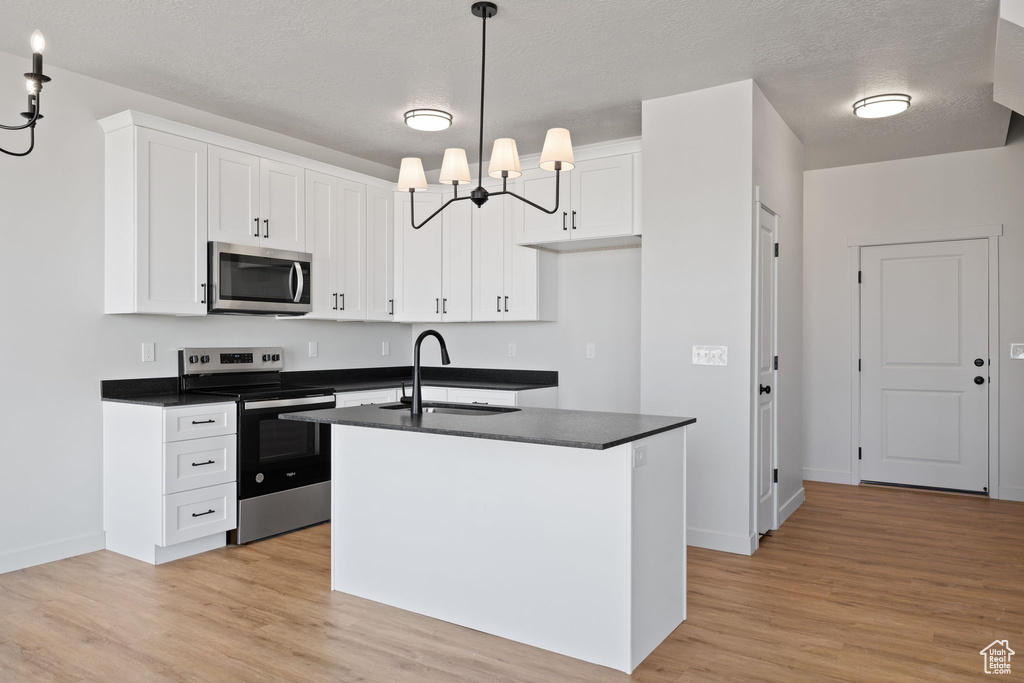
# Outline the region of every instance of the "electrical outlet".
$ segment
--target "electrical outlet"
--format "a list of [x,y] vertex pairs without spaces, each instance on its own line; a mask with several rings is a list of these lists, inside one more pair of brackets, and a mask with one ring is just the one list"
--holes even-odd
[[1024,360],[1024,343],[1012,343],[1010,351],[1010,357],[1013,359],[1020,359]]
[[633,449],[633,469],[643,466],[647,463],[647,449],[645,444],[641,446],[638,446]]
[[318,342],[309,342],[308,347],[308,355],[311,359],[318,356]]
[[596,358],[596,343],[590,342],[592,343],[587,343],[586,348],[586,358],[591,359]]
[[382,356],[390,356],[390,345],[388,341],[382,341]]
[[508,357],[512,357],[512,358],[516,357],[517,349],[515,343],[508,343]]
[[692,348],[692,365],[727,366],[727,346],[720,346],[694,345]]
[[155,362],[155,342],[142,342],[142,362]]

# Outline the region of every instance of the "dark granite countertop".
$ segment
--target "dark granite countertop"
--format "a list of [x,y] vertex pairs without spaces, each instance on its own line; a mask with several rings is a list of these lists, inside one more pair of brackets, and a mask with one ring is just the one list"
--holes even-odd
[[[428,366],[421,369],[424,386],[510,391],[520,391],[558,386],[558,373],[554,371],[462,368]],[[225,402],[226,397],[178,392],[177,377],[101,380],[101,399],[107,401],[169,407]],[[400,387],[404,381],[411,394],[412,378],[412,366],[395,366],[391,367],[282,372],[282,376],[288,383],[315,386],[333,387],[336,392],[358,391]]]
[[[536,408],[525,408],[493,415],[459,415],[428,413],[415,417],[411,416],[408,409],[390,410],[377,405],[298,412],[282,415],[281,419],[324,423],[393,430],[421,432],[473,438],[519,442],[598,450],[602,450],[695,423],[694,418]],[[465,405],[428,403],[427,405],[447,405],[454,408],[465,408]]]

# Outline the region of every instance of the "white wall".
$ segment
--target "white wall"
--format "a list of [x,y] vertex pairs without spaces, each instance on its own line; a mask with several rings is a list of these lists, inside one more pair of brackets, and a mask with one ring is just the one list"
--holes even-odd
[[780,523],[803,501],[803,333],[803,182],[804,152],[802,144],[755,84],[753,104],[753,182],[759,189],[759,200],[779,215],[779,241],[777,308],[777,350],[780,364],[776,379],[777,438],[779,481],[777,494],[781,512]]
[[805,177],[805,218],[804,315],[805,479],[849,483],[851,479],[851,322],[850,287],[855,275],[850,272],[847,235],[881,233],[996,224],[1005,226],[999,247],[1000,334],[999,343],[1000,363],[999,384],[1001,469],[998,475],[999,495],[1024,501],[1024,421],[1018,417],[1024,410],[1024,361],[1009,359],[1009,343],[1024,341],[1024,139],[1017,138],[1005,147],[806,172]]
[[[176,374],[175,348],[184,345],[283,345],[288,370],[409,364],[409,325],[346,323],[237,317],[177,318],[158,316],[107,316],[103,314],[103,135],[96,119],[131,108],[386,178],[394,177],[393,169],[54,68],[43,98],[45,119],[38,125],[37,151],[22,159],[0,156],[0,252],[5,257],[0,277],[4,317],[0,325],[0,356],[5,363],[0,401],[0,461],[5,476],[0,477],[0,572],[102,547],[102,443],[99,380],[146,376],[170,376]],[[24,59],[0,52],[0,104],[5,122],[13,121],[24,106]],[[156,342],[156,363],[140,363],[142,341]],[[0,131],[0,145],[17,148],[27,136]],[[306,357],[307,341],[319,342],[319,358]],[[381,341],[390,341],[392,356],[380,357]]]
[[[559,408],[637,413],[640,408],[640,276],[641,250],[634,248],[560,254],[558,258],[558,322],[488,323],[463,323],[413,326],[413,338],[423,330],[433,327],[444,336],[454,366],[547,370],[559,370]],[[439,365],[439,359],[434,342],[426,341],[421,358],[424,365]],[[596,343],[596,359],[586,359],[585,350],[588,342]],[[516,358],[508,357],[508,343],[516,343]]]
[[[644,413],[694,416],[698,422],[688,430],[688,523],[690,544],[750,554],[754,541],[751,519],[751,452],[752,176],[753,82],[749,81],[643,102],[642,119],[644,245],[642,259],[641,334],[641,408]],[[728,345],[728,367],[692,366],[690,347],[697,344]]]

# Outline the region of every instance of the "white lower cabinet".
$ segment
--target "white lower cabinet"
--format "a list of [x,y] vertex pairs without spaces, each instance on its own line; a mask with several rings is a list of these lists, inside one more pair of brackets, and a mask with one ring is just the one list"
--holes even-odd
[[365,405],[391,403],[398,401],[398,390],[392,388],[386,389],[335,393],[337,408]]
[[236,527],[236,405],[232,403],[207,404],[196,406],[164,407],[111,402],[103,402],[104,449],[104,523],[106,549],[153,564],[158,564],[226,545],[226,532]]

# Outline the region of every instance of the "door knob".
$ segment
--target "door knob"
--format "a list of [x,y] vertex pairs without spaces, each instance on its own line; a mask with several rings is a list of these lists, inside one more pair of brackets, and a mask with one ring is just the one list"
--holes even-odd
[[980,358],[976,358],[974,362],[975,366],[978,367],[983,367],[985,363],[984,364],[984,360]]
[[760,385],[760,393],[763,394],[769,394],[771,393],[771,389],[770,385],[766,386],[767,385]]
[[976,376],[974,379],[974,383],[978,385],[981,385],[985,383],[985,381],[984,377],[980,376]]

